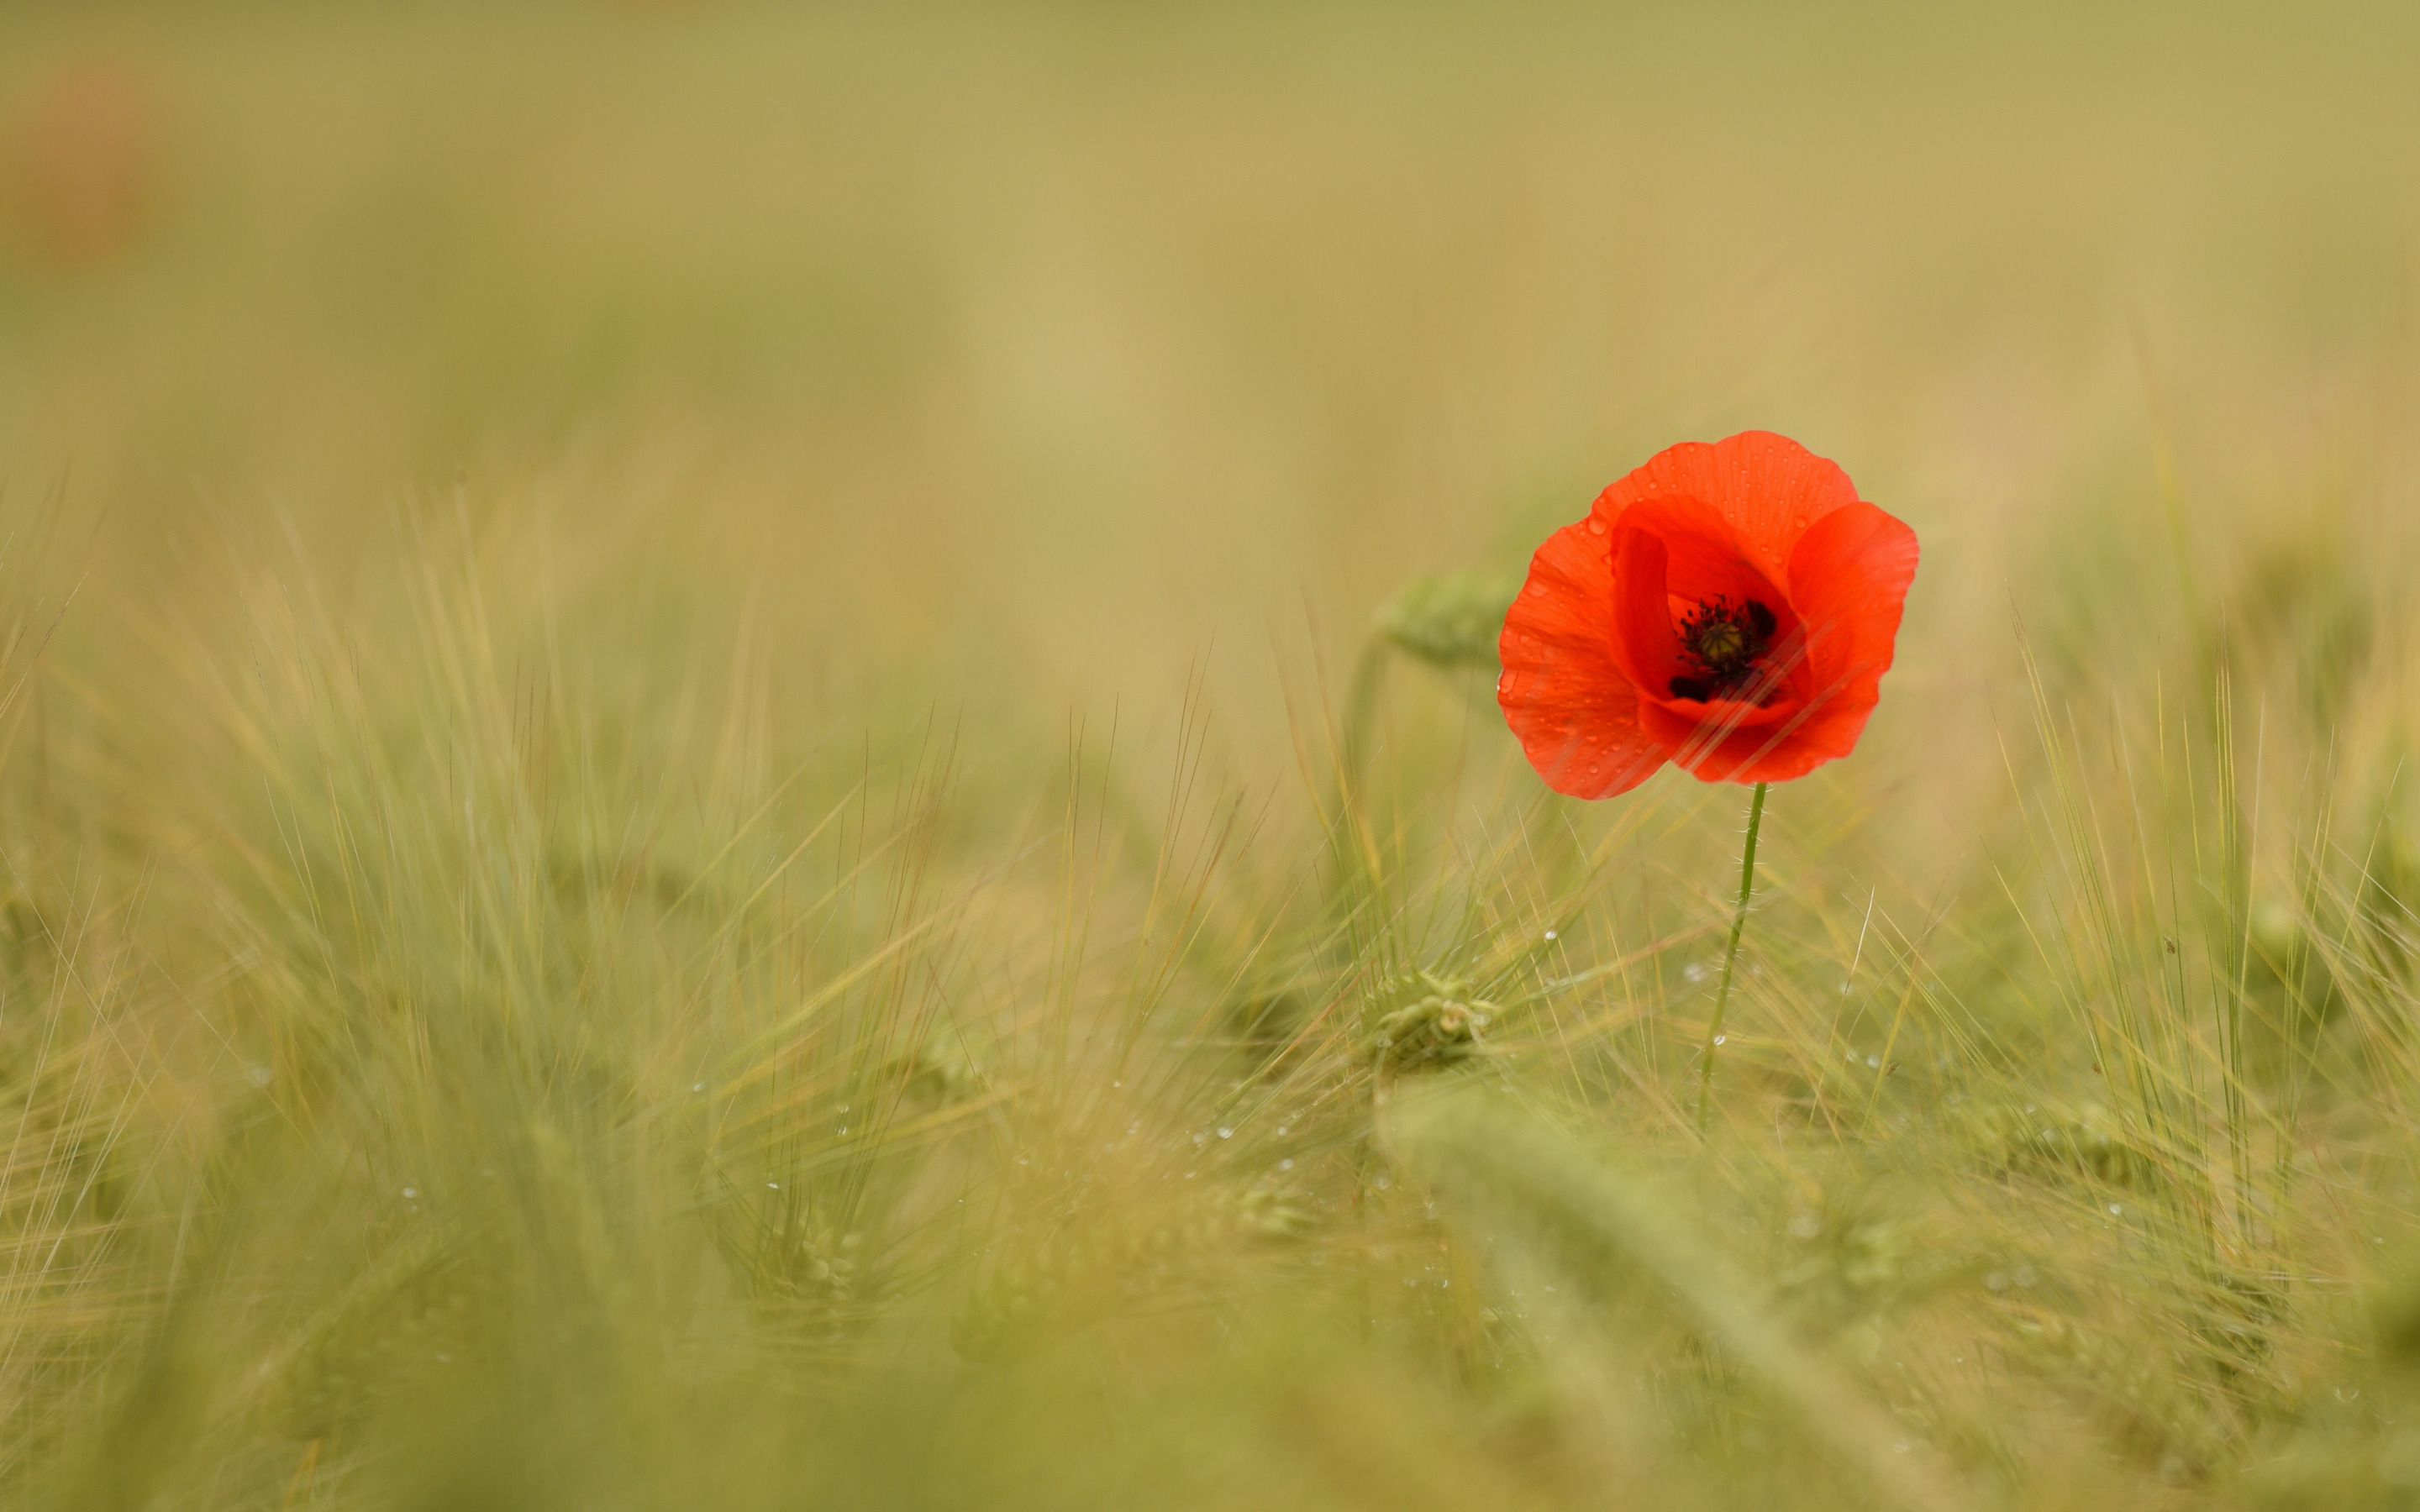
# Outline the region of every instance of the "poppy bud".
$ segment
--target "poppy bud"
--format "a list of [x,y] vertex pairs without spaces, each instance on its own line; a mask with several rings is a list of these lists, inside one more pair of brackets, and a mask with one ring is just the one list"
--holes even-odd
[[1499,628],[1517,586],[1503,575],[1461,572],[1415,579],[1400,590],[1380,609],[1374,627],[1398,648],[1442,669],[1483,665],[1493,660]]

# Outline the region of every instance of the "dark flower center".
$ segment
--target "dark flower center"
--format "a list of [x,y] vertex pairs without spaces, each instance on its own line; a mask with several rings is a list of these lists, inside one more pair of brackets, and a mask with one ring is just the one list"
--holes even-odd
[[1704,702],[1720,697],[1731,697],[1761,676],[1758,662],[1769,648],[1777,622],[1769,607],[1753,599],[1735,606],[1724,594],[1700,601],[1679,626],[1683,654],[1690,671],[1670,680],[1669,692],[1674,697]]

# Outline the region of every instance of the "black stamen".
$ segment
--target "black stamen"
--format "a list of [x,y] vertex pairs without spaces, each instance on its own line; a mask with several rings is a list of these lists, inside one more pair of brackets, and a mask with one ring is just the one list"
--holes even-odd
[[1718,697],[1730,697],[1758,681],[1762,674],[1757,663],[1769,648],[1778,622],[1770,607],[1752,599],[1736,606],[1720,594],[1699,603],[1679,627],[1683,652],[1695,672],[1668,680],[1670,696],[1704,702]]

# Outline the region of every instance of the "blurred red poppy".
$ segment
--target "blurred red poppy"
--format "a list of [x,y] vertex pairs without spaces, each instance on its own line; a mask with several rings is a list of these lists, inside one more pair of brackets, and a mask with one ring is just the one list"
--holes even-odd
[[105,62],[71,66],[55,72],[37,93],[30,116],[0,150],[0,216],[23,223],[39,253],[57,266],[78,268],[101,263],[132,242],[145,219],[155,143],[145,94],[129,73]]
[[1909,527],[1859,497],[1840,468],[1776,434],[1748,431],[1719,442],[1674,445],[1603,491],[1587,518],[1559,531],[1538,550],[1499,637],[1499,704],[1532,764],[1555,791],[1590,799],[1623,793],[1672,761],[1704,780],[1769,781],[1795,778],[1853,749],[1877,701],[1919,554]]

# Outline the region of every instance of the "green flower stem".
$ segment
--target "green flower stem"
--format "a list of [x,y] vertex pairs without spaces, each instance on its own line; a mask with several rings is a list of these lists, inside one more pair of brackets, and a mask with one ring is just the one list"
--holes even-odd
[[1702,1134],[1709,1126],[1711,1115],[1711,1084],[1716,1051],[1731,987],[1740,941],[1749,909],[1759,834],[1768,786],[1764,781],[1755,783],[1747,821],[1737,906],[1729,937],[1714,1013],[1709,1025],[1700,1065],[1698,1103],[1699,1128]]

